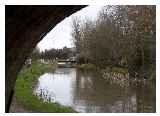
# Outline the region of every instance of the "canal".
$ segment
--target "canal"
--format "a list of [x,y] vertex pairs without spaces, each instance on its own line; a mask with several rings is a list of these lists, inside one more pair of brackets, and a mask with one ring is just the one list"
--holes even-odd
[[40,76],[38,81],[33,91],[35,95],[36,95],[45,102],[57,102],[62,105],[71,107],[78,112],[133,112],[155,112],[155,102],[156,104],[155,97],[155,88],[152,83],[146,83],[145,85],[141,86],[130,86],[126,88],[120,86],[116,84],[110,83],[104,80],[99,74],[94,71],[84,71],[74,68],[57,68],[54,73],[46,73]]

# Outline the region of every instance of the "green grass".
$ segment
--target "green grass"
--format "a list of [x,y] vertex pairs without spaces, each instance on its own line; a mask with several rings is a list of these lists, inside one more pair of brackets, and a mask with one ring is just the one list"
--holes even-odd
[[112,72],[116,72],[125,74],[128,73],[128,69],[127,68],[117,67],[112,67],[111,70]]
[[15,91],[15,95],[19,103],[20,102],[25,107],[29,110],[33,111],[34,112],[66,112],[64,113],[71,112],[75,112],[72,109],[72,108],[59,105],[58,103],[49,103],[41,101],[38,97],[34,96],[33,93],[33,87],[35,83],[36,83],[39,76],[47,72],[54,71],[56,67],[54,64],[45,64],[35,63],[29,68],[23,68],[23,70],[19,73],[18,78],[16,82]]
[[76,68],[80,69],[91,70],[95,70],[96,68],[94,64],[93,64],[87,63],[89,64],[85,64],[77,65]]

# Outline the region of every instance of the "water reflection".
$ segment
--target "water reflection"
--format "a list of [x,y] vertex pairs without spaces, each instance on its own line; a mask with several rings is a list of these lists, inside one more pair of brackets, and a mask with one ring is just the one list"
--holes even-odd
[[70,106],[79,112],[155,112],[155,93],[154,88],[150,84],[146,84],[145,86],[122,88],[117,84],[111,84],[108,82],[104,81],[104,79],[100,77],[98,73],[87,71],[76,70],[75,68],[58,68],[55,72],[54,74],[50,73],[45,74],[40,77],[37,85],[34,91],[35,94],[39,96],[39,98],[44,100],[44,102],[58,102],[63,105]]

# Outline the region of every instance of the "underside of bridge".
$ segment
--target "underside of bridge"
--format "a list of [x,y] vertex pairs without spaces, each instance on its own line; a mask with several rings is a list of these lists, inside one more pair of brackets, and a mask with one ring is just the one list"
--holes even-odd
[[6,20],[5,19],[6,25],[6,49],[6,67],[5,88],[5,102],[6,112],[10,111],[9,110],[10,103],[12,99],[12,95],[14,87],[17,77],[17,75],[22,67],[25,60],[30,54],[40,40],[53,28],[61,21],[66,17],[85,7],[84,5],[69,6],[65,5],[66,6],[6,6],[5,10]]

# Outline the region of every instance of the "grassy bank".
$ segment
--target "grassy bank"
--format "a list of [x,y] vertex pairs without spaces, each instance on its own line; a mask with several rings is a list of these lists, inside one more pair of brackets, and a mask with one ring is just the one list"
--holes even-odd
[[42,101],[37,98],[39,97],[34,96],[33,93],[33,87],[35,83],[36,83],[39,76],[47,72],[54,71],[56,67],[54,64],[45,64],[35,63],[29,68],[23,68],[23,69],[18,76],[18,78],[16,82],[15,91],[15,95],[18,101],[28,109],[33,111],[34,112],[73,112],[73,111],[70,107],[66,107],[62,106],[57,103],[45,103]]
[[96,68],[97,67],[93,64],[87,63],[89,64],[78,64],[77,63],[76,68],[84,70],[95,70]]
[[115,67],[107,67],[104,69],[99,68],[101,67],[97,67],[93,64],[87,63],[89,64],[78,64],[77,63],[76,68],[86,70],[93,70],[97,69],[102,70],[109,70],[111,72],[123,73],[124,74],[128,73],[128,69],[127,68],[119,67],[113,66]]
[[121,73],[125,74],[128,73],[128,69],[127,68],[117,67],[112,67],[111,70],[113,72]]

